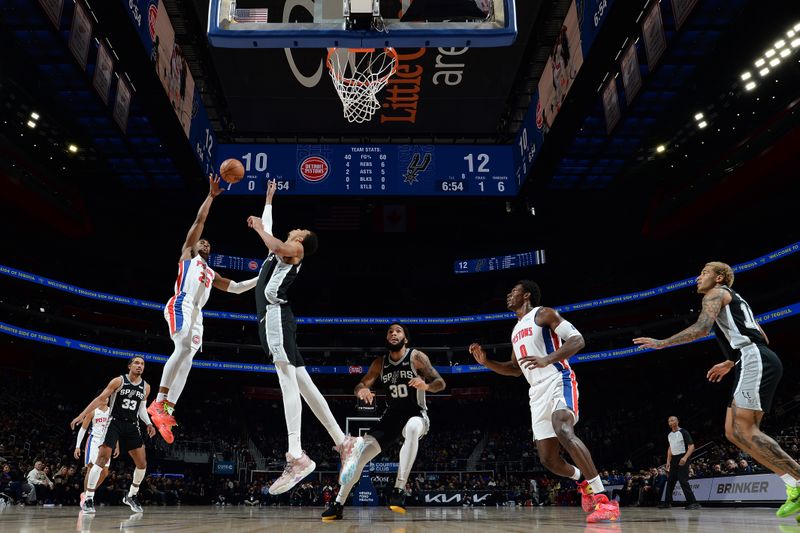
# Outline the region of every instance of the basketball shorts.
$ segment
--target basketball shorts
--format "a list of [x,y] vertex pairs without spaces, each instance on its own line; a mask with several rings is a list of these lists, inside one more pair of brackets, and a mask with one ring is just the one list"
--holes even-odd
[[272,356],[273,362],[287,362],[296,367],[304,367],[304,361],[297,347],[296,338],[297,324],[289,304],[268,304],[266,308],[266,315],[259,320],[259,335],[264,352]]
[[371,436],[378,442],[382,450],[387,450],[385,449],[403,436],[404,428],[411,418],[416,417],[422,418],[424,426],[424,431],[420,439],[430,430],[430,422],[426,410],[421,409],[418,411],[404,411],[389,408],[384,413],[376,425],[367,432]]
[[579,418],[578,403],[578,391],[577,382],[573,372],[567,368],[562,372],[545,379],[530,387],[529,396],[532,424],[534,441],[557,437],[552,421],[552,414],[559,410],[566,409],[571,413],[576,424]]
[[113,450],[119,442],[120,454],[138,448],[144,445],[144,443],[139,428],[138,422],[132,422],[121,419],[112,418],[109,423],[103,443],[105,445],[109,447]]
[[202,344],[203,328],[202,312],[199,308],[193,305],[173,305],[171,299],[164,311],[164,317],[168,324],[170,335],[176,347],[188,350],[199,350]]
[[[94,436],[90,436],[87,440],[85,448],[85,464],[97,464],[97,458],[99,450],[99,446],[103,443],[103,438],[95,438]],[[104,465],[98,465],[105,468],[110,466],[111,459],[109,458],[108,462]],[[112,450],[112,456],[113,454],[113,448]]]
[[735,401],[737,407],[768,413],[771,407],[775,393],[783,372],[783,366],[778,356],[765,345],[752,344],[740,349],[741,358],[735,366],[735,372],[734,387],[730,405]]

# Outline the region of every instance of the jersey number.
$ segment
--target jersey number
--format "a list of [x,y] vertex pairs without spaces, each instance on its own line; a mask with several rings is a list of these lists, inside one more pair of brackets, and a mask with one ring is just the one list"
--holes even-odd
[[521,344],[519,349],[520,353],[520,360],[528,356],[526,346],[523,344]]
[[199,281],[204,284],[206,288],[209,288],[212,282],[212,279],[208,276],[207,275],[205,270],[201,270],[199,278]]
[[122,401],[121,405],[122,409],[127,409],[133,411],[137,410],[136,409],[138,404],[138,400],[133,400],[126,398]]
[[390,385],[389,388],[390,394],[392,398],[403,398],[408,396],[408,389],[407,385],[403,384],[396,385]]
[[741,304],[741,309],[743,314],[745,326],[751,329],[758,330],[758,327],[751,310],[749,306],[743,301]]

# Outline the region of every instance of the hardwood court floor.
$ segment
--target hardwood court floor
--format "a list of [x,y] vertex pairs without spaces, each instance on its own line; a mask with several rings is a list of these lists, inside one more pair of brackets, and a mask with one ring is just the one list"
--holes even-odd
[[82,516],[76,508],[6,508],[0,515],[0,532],[30,533],[43,531],[102,532],[118,531],[131,533],[160,532],[250,532],[265,531],[272,533],[320,532],[327,533],[429,533],[433,532],[460,533],[528,532],[534,530],[557,533],[562,532],[602,533],[606,532],[681,533],[752,533],[785,532],[800,533],[800,528],[794,518],[776,519],[773,509],[751,508],[703,509],[699,511],[659,510],[652,508],[624,508],[622,521],[616,523],[587,525],[581,508],[412,508],[403,516],[381,508],[345,508],[345,520],[328,523],[320,522],[321,508],[265,508],[185,506],[180,507],[147,507],[142,515],[132,515],[126,507],[100,507],[95,515]]

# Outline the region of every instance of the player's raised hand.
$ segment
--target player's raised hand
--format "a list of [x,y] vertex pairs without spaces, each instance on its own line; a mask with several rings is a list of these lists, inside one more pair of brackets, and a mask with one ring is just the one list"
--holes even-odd
[[266,203],[271,204],[274,195],[277,189],[277,184],[275,179],[271,179],[273,180],[268,180],[267,184]]
[[220,176],[212,173],[209,176],[209,195],[214,198],[221,194],[225,190],[220,187]]
[[368,404],[368,405],[372,405],[374,401],[374,394],[369,388],[363,388],[358,391],[357,396],[358,398]]
[[257,231],[263,231],[263,223],[261,218],[256,216],[250,216],[247,220],[247,226]]
[[409,380],[408,384],[409,386],[423,391],[428,390],[428,385],[422,378],[416,377]]
[[485,366],[486,362],[486,354],[485,352],[479,343],[472,343],[469,347],[469,351],[473,356],[478,363]]
[[659,340],[653,338],[645,337],[633,338],[633,343],[645,349],[660,349],[663,347]]

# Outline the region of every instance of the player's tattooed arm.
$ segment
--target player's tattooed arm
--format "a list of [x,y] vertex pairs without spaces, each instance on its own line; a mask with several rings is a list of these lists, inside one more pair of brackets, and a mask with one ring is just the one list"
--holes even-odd
[[378,357],[371,364],[367,373],[355,387],[354,389],[354,393],[356,397],[370,405],[373,403],[375,394],[371,390],[371,389],[375,382],[380,376],[383,359],[382,357]]
[[212,174],[209,177],[209,193],[198,211],[196,218],[188,232],[181,251],[181,260],[186,260],[191,258],[191,249],[200,238],[204,229],[204,225],[214,198],[224,191],[219,185],[220,177]]
[[445,389],[446,383],[437,370],[433,367],[429,358],[425,353],[418,350],[414,350],[411,356],[411,360],[417,373],[421,377],[413,378],[409,381],[409,386],[428,391],[434,393],[439,392]]
[[714,288],[705,295],[702,301],[702,310],[696,322],[692,325],[678,333],[666,339],[656,339],[645,337],[641,337],[633,339],[634,344],[638,345],[644,348],[658,349],[690,342],[708,335],[722,307],[728,304],[730,297],[728,293],[723,290],[718,288]]

